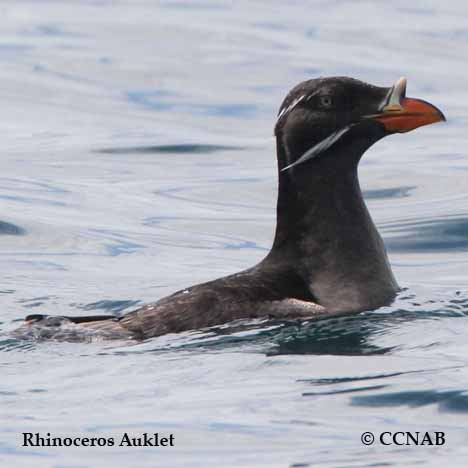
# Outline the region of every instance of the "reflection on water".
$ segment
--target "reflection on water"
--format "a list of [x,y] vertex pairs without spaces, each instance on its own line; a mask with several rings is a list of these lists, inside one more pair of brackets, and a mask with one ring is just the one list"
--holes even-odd
[[[0,458],[5,466],[128,466],[155,467],[154,450],[29,449],[18,445],[18,434],[27,430],[67,436],[104,436],[165,431],[175,433],[177,444],[171,451],[157,451],[160,466],[293,467],[466,466],[465,428],[459,419],[467,410],[468,260],[467,157],[467,90],[463,78],[467,73],[466,20],[468,4],[458,1],[408,7],[408,2],[299,1],[280,4],[202,1],[75,2],[73,8],[62,2],[2,1],[2,29],[0,33],[2,156],[0,160],[0,256],[2,260],[0,334]],[[359,172],[366,200],[386,243],[395,274],[403,290],[393,305],[353,316],[316,320],[241,322],[138,342],[90,340],[73,343],[12,338],[11,332],[27,314],[65,315],[122,314],[184,287],[247,268],[262,259],[270,247],[274,230],[277,177],[273,131],[278,107],[287,91],[299,81],[321,75],[349,75],[386,87],[405,74],[408,78],[408,94],[436,103],[449,117],[446,123],[383,139],[364,156]],[[359,434],[368,431],[445,431],[450,444],[436,452],[362,446]]]
[[338,355],[356,355],[379,354],[390,352],[392,348],[380,347],[374,344],[370,340],[373,331],[380,326],[379,322],[374,324],[371,317],[348,317],[340,319],[333,319],[321,320],[316,323],[310,323],[304,326],[286,328],[282,334],[278,334],[275,338],[275,347],[270,351],[270,355],[281,354],[315,354]]

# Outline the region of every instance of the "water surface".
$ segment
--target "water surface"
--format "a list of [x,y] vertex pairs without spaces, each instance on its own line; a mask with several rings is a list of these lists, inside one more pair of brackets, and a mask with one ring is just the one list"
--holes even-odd
[[[0,43],[2,154],[0,161],[0,253],[2,264],[0,335],[0,465],[11,467],[113,467],[118,465],[146,467],[294,467],[467,466],[468,358],[468,161],[467,104],[468,7],[462,1],[442,2],[308,1],[80,1],[2,1]],[[160,337],[141,343],[71,343],[20,341],[7,335],[26,314],[120,314],[186,286],[246,268],[262,258],[271,245],[275,220],[276,174],[273,129],[277,109],[286,92],[300,80],[323,75],[348,75],[387,87],[403,74],[408,77],[408,95],[432,101],[447,113],[448,123],[385,139],[369,150],[360,167],[361,182],[372,214],[387,244],[394,272],[404,290],[392,306],[354,316],[311,322],[229,324],[209,330]],[[157,432],[175,434],[175,448],[23,448],[20,434],[27,431],[66,436],[114,436]],[[445,431],[447,443],[442,447],[366,447],[359,442],[363,431]]]

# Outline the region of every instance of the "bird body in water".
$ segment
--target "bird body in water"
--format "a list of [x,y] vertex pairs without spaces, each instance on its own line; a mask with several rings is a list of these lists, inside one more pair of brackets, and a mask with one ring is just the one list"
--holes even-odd
[[365,151],[376,142],[387,135],[407,132],[421,126],[445,120],[443,113],[427,102],[406,97],[406,80],[402,78],[389,88],[373,86],[346,76],[307,80],[292,89],[281,105],[275,129],[279,180],[275,239],[270,252],[259,264],[245,271],[185,289],[117,318],[112,316],[68,317],[51,317],[37,314],[26,318],[26,327],[48,327],[50,336],[56,336],[53,331],[67,324],[111,337],[127,337],[139,339],[213,326],[240,319],[269,317],[283,319],[302,317],[318,317],[374,309],[392,302],[399,289],[390,267],[383,242],[365,205],[358,180],[358,164]]

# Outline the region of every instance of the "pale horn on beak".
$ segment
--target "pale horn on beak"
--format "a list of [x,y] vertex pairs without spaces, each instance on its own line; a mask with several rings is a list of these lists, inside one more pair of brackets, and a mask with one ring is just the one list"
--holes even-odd
[[401,101],[406,97],[406,93],[407,79],[401,76],[393,86],[388,94],[384,103],[380,111],[384,112],[401,111],[402,109]]
[[391,89],[387,97],[380,110],[379,114],[372,116],[373,119],[383,124],[386,130],[391,133],[402,133],[407,132],[419,127],[446,120],[442,112],[437,108],[431,104],[422,100],[411,98],[406,98],[406,86],[407,82],[406,78],[402,77],[395,84]]

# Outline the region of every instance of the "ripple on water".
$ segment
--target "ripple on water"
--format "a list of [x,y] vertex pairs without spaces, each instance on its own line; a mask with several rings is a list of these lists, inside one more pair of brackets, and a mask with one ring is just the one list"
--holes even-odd
[[110,154],[156,154],[160,153],[169,154],[185,154],[189,153],[194,154],[209,154],[217,152],[233,150],[241,150],[245,149],[244,147],[221,145],[205,144],[176,144],[174,145],[162,145],[140,146],[119,147],[111,148],[104,148],[96,150],[97,153]]
[[159,90],[136,90],[127,92],[127,98],[131,103],[139,105],[151,110],[159,112],[164,111],[183,112],[192,115],[205,115],[219,117],[233,117],[242,118],[253,117],[257,111],[257,106],[251,103],[204,103],[180,102],[180,97],[170,92]]
[[26,231],[22,228],[18,226],[8,222],[0,221],[0,235],[24,235]]
[[365,199],[377,199],[400,198],[405,198],[410,196],[411,191],[417,188],[416,186],[401,186],[403,187],[398,187],[378,189],[371,189],[363,191],[363,195]]
[[468,412],[468,395],[466,390],[448,390],[444,391],[432,390],[419,390],[415,391],[405,391],[353,396],[350,403],[355,406],[378,407],[395,407],[399,406],[420,407],[435,404],[443,411],[456,412]]
[[398,376],[417,373],[428,372],[428,370],[414,370],[410,371],[394,372],[391,373],[375,374],[363,376],[341,377],[331,378],[320,378],[304,379],[300,379],[297,381],[308,383],[314,385],[333,385],[338,384],[358,382],[372,380],[377,380],[381,379],[397,377]]
[[385,244],[390,251],[401,252],[433,252],[456,251],[464,250],[468,249],[468,218],[464,217],[459,218],[443,219],[433,219],[392,224],[383,227],[382,231],[385,239]]
[[59,186],[54,183],[47,182],[34,180],[26,180],[20,177],[16,178],[6,178],[2,177],[0,180],[0,189],[5,190],[3,189],[10,190],[8,189],[20,190],[24,192],[33,193],[42,193],[65,194],[70,193],[70,191]]
[[2,340],[0,336],[0,351],[4,352],[19,351],[30,351],[36,348],[36,342],[32,340],[26,340],[14,338],[9,337]]
[[[186,202],[196,206],[208,207],[213,211],[221,211],[225,212],[227,208],[237,208],[260,211],[264,212],[264,207],[253,203],[240,203],[235,201],[235,198],[231,201],[225,201],[215,200],[211,197],[206,196],[202,198],[193,188],[200,188],[200,186],[186,186],[176,186],[165,189],[161,189],[154,192],[157,197],[172,199]],[[209,184],[218,183],[221,187],[226,185],[229,180],[225,180],[222,184],[218,181],[210,181]],[[257,179],[246,178],[241,181],[246,183],[257,182]],[[239,182],[238,178],[235,182]]]
[[86,311],[97,310],[101,310],[109,312],[116,313],[123,312],[124,310],[132,308],[141,303],[137,300],[102,300],[99,301],[82,305],[78,305],[72,304],[81,309]]
[[93,234],[97,234],[105,238],[104,248],[107,256],[113,257],[125,254],[130,254],[146,248],[145,244],[138,243],[130,239],[128,233],[122,233],[109,229],[89,229]]

